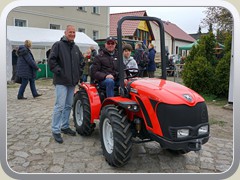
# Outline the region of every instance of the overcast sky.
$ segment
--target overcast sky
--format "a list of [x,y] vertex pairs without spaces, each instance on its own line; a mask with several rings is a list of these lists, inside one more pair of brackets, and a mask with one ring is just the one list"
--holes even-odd
[[[148,16],[152,16],[157,17],[163,20],[164,21],[169,21],[175,24],[184,31],[189,34],[196,33],[198,32],[198,29],[201,22],[206,15],[203,11],[206,11],[206,8],[202,7],[110,7],[110,13],[127,12],[131,11],[146,10]],[[207,32],[207,28],[203,29],[202,28],[202,33]]]

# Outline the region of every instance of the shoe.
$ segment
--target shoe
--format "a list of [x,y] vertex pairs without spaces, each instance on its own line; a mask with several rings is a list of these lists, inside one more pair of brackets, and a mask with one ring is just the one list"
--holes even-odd
[[42,96],[42,94],[38,94],[32,97],[34,97],[35,98],[41,96]]
[[26,100],[28,98],[24,97],[17,97],[18,100]]
[[60,133],[58,134],[52,133],[54,138],[56,142],[61,143],[59,144],[63,143],[63,140]]
[[67,128],[65,129],[61,129],[61,132],[65,134],[68,134],[72,136],[76,136],[76,132],[70,129],[71,128]]

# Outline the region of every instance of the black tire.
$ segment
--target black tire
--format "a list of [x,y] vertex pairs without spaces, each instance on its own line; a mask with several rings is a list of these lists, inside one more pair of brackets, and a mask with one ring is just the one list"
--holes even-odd
[[118,109],[116,106],[112,105],[107,105],[102,109],[100,119],[100,123],[99,125],[100,129],[101,141],[101,145],[103,150],[103,154],[106,160],[109,164],[110,165],[116,167],[120,167],[124,165],[130,160],[132,153],[132,133],[130,127],[130,123],[127,118],[127,116],[125,113],[124,109]]
[[94,130],[96,124],[90,123],[91,117],[91,112],[89,100],[88,95],[85,90],[86,89],[81,89],[75,94],[74,98],[73,107],[73,119],[76,130],[79,134],[83,136],[87,136],[91,135]]

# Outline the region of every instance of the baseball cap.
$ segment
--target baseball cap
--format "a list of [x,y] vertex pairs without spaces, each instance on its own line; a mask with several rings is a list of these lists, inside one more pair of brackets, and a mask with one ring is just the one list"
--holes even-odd
[[107,38],[106,37],[106,42],[112,41],[115,42],[116,40],[116,38],[111,36]]

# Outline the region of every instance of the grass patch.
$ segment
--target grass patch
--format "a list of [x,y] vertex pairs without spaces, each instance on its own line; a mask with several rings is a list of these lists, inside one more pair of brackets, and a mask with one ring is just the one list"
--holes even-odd
[[228,103],[228,99],[226,98],[216,97],[218,96],[213,95],[201,94],[201,95],[205,100],[207,103],[212,104],[219,106],[223,106],[227,104]]
[[219,121],[215,119],[209,119],[209,124],[211,125],[215,125],[213,124],[218,125],[220,125],[218,126],[224,127],[227,122],[221,121],[222,120]]
[[41,86],[52,86],[53,85],[52,82],[53,84],[53,79],[49,78],[41,78],[43,79],[39,79],[35,81],[37,87],[38,85]]
[[7,88],[18,88],[20,84],[19,84],[13,83],[15,84],[7,84]]
[[[53,86],[53,79],[49,78],[43,78],[41,79],[35,80],[36,87],[37,86]],[[12,84],[7,84],[7,88],[19,88],[20,84],[14,83]],[[29,86],[29,83],[28,84]]]

